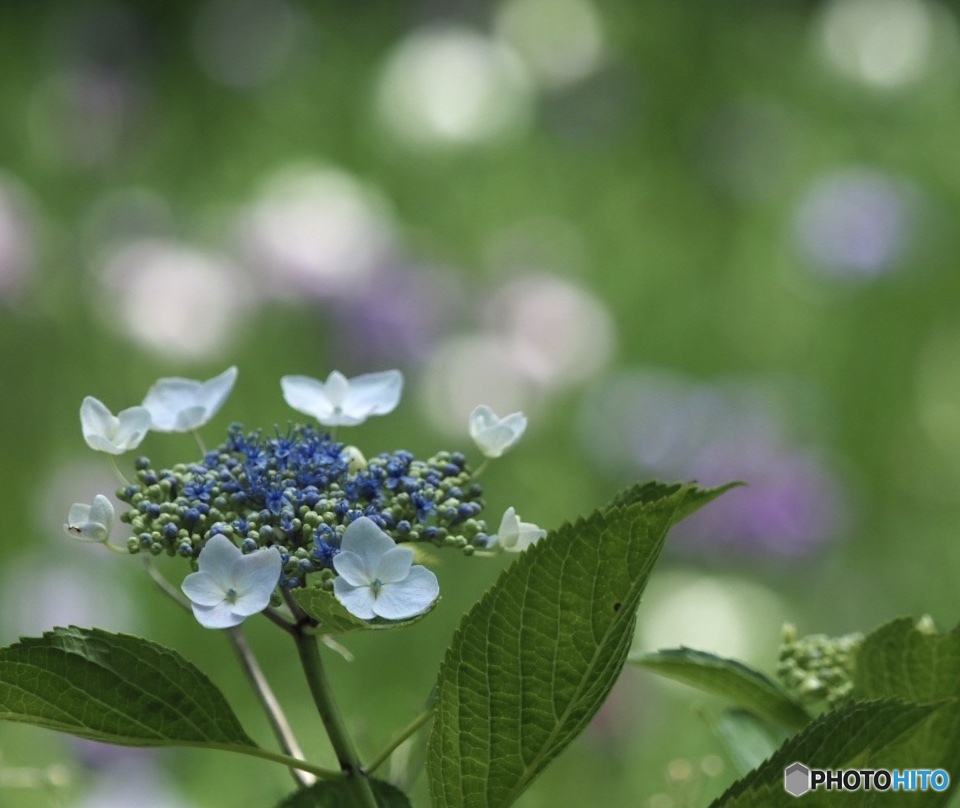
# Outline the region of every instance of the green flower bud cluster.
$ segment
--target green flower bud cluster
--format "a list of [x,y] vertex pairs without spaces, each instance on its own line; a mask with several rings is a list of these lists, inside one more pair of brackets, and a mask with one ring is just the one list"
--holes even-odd
[[853,673],[857,652],[863,639],[862,633],[852,633],[837,638],[819,634],[798,638],[796,628],[791,624],[784,624],[777,671],[778,677],[787,689],[801,702],[808,703],[824,701],[833,707],[849,696],[853,687]]
[[247,434],[234,425],[226,442],[195,464],[178,464],[169,469],[154,469],[147,457],[136,460],[136,483],[119,490],[118,497],[132,507],[120,516],[132,528],[129,551],[183,556],[195,560],[206,541],[214,535],[226,535],[246,553],[268,546],[279,547],[283,561],[281,584],[292,587],[305,585],[305,575],[321,572],[320,579],[332,576],[332,558],[337,554],[345,527],[362,516],[368,517],[397,542],[423,542],[459,548],[467,554],[486,545],[486,522],[479,517],[483,507],[482,493],[460,453],[440,452],[423,462],[404,451],[381,454],[367,461],[355,447],[346,447],[311,426],[293,426],[286,436],[266,439],[258,432]]

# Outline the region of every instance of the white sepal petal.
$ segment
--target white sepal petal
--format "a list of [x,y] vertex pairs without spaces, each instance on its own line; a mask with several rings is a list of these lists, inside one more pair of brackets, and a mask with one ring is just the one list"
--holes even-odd
[[413,550],[408,547],[395,547],[387,550],[380,558],[373,576],[383,584],[403,582],[409,576],[414,556]]
[[354,586],[340,576],[334,580],[334,595],[344,608],[353,615],[364,620],[370,620],[377,616],[373,606],[376,599],[369,585],[359,586]]
[[333,566],[338,575],[352,586],[365,586],[369,584],[372,578],[364,563],[363,558],[355,553],[341,550],[332,560]]
[[346,552],[354,553],[361,558],[364,568],[369,575],[375,574],[380,557],[386,552],[396,546],[395,542],[387,535],[368,517],[361,517],[351,523],[344,531],[341,542],[341,553]]
[[271,547],[245,555],[225,536],[218,534],[209,539],[198,557],[199,571],[188,575],[180,587],[190,600],[195,618],[207,628],[229,628],[240,624],[244,619],[265,609],[280,578],[282,564],[279,552]]
[[435,575],[424,567],[411,564],[414,557],[413,549],[400,547],[369,518],[362,517],[346,527],[341,542],[341,551],[333,560],[333,565],[339,576],[334,580],[334,594],[343,607],[356,617],[366,620],[379,616],[389,620],[401,620],[413,617],[426,611],[439,595],[439,585]]
[[203,571],[197,571],[186,576],[181,586],[182,590],[193,603],[200,606],[211,607],[221,603],[224,599],[223,587],[211,573]]
[[407,576],[402,582],[383,585],[374,604],[374,609],[379,616],[391,620],[399,620],[408,619],[427,611],[439,595],[439,586],[435,573],[420,565],[414,565]]
[[153,431],[170,432],[186,432],[196,429],[205,424],[217,414],[232,391],[238,372],[235,366],[204,382],[176,377],[162,378],[153,384],[144,399],[143,406],[151,413]]
[[503,515],[499,529],[494,538],[499,546],[504,550],[510,552],[521,552],[547,535],[547,531],[532,523],[522,522],[513,507],[509,507]]
[[65,532],[72,537],[82,541],[98,543],[106,543],[113,529],[115,513],[113,505],[108,498],[102,495],[96,495],[92,505],[81,503],[74,503],[70,508],[68,514],[68,522],[63,525]]
[[397,407],[402,391],[403,377],[399,370],[394,370],[362,375],[349,379],[334,369],[325,382],[304,376],[286,376],[281,378],[281,386],[284,398],[291,407],[315,418],[325,426],[348,426],[360,424],[372,415],[387,414]]
[[83,435],[87,445],[96,450],[118,455],[138,446],[150,428],[150,416],[148,411],[141,407],[129,408],[114,416],[104,404],[92,396],[86,396],[81,404],[80,416]]
[[195,603],[191,604],[193,613],[198,622],[206,628],[213,629],[222,629],[234,627],[242,623],[246,616],[235,613],[232,606],[225,600],[213,606],[203,606]]
[[478,405],[471,413],[468,424],[470,436],[484,455],[491,458],[499,457],[519,440],[527,426],[526,416],[519,411],[500,418],[486,405]]

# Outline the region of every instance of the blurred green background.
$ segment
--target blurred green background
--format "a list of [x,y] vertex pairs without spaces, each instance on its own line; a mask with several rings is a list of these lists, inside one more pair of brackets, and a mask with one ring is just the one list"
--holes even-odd
[[[646,478],[748,481],[676,532],[640,611],[637,645],[646,649],[683,643],[743,658],[772,673],[781,623],[789,618],[805,633],[867,629],[897,615],[930,613],[942,628],[957,622],[960,455],[960,331],[957,216],[960,205],[960,39],[953,7],[921,0],[671,2],[667,0],[464,0],[320,5],[292,0],[213,0],[185,4],[76,1],[0,6],[0,278],[4,537],[0,543],[0,641],[71,622],[139,633],[181,650],[227,692],[254,738],[271,740],[223,639],[191,622],[148,587],[138,561],[69,542],[60,528],[70,504],[116,488],[105,459],[85,449],[77,409],[86,394],[117,410],[137,404],[157,376],[211,377],[233,363],[241,368],[237,389],[203,437],[215,445],[231,421],[269,429],[294,417],[279,395],[280,375],[403,369],[408,384],[399,410],[349,433],[363,451],[462,449],[479,462],[466,436],[466,416],[476,403],[529,413],[531,425],[522,443],[484,475],[490,522],[508,506],[547,528],[592,509],[623,484]],[[721,706],[628,668],[604,712],[518,803],[526,808],[591,804],[678,808],[703,805],[736,776],[707,727]],[[271,806],[292,785],[283,769],[211,752],[114,750],[19,726],[0,727],[0,806]],[[502,562],[444,555],[437,570],[445,600],[429,619],[401,633],[348,639],[354,663],[330,656],[331,675],[364,754],[371,755],[418,711],[458,618],[494,579]],[[252,619],[248,632],[310,755],[330,760],[286,639]],[[160,465],[194,458],[190,436],[150,435],[139,450]],[[187,571],[176,558],[162,566],[173,581]],[[422,776],[415,802],[427,805]]]

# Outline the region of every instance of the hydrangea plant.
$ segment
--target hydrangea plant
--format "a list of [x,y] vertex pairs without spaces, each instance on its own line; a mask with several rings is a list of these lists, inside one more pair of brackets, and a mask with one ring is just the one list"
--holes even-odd
[[[317,421],[264,430],[232,425],[219,445],[208,451],[196,431],[221,411],[238,377],[235,367],[205,382],[176,378],[158,380],[142,404],[114,415],[94,397],[85,398],[80,412],[85,442],[108,454],[123,482],[117,493],[126,540],[112,543],[117,513],[106,495],[72,506],[63,529],[73,538],[142,558],[160,592],[176,601],[202,630],[224,630],[269,719],[277,744],[271,749],[251,739],[217,686],[179,653],[144,638],[79,627],[59,628],[0,650],[0,717],[118,745],[208,747],[269,760],[289,769],[297,787],[281,807],[344,806],[401,808],[410,804],[403,791],[380,777],[381,768],[399,746],[424,732],[431,801],[438,808],[509,806],[595,716],[628,661],[734,701],[738,711],[717,729],[733,758],[757,766],[714,804],[733,807],[780,805],[782,765],[798,759],[826,767],[894,751],[915,757],[931,750],[960,771],[960,633],[942,636],[902,621],[863,636],[801,638],[787,630],[779,664],[780,684],[738,662],[687,649],[630,654],[640,597],[672,526],[729,489],[653,482],[631,486],[585,517],[547,531],[522,520],[514,506],[488,524],[479,472],[517,444],[528,425],[523,412],[500,418],[482,404],[472,412],[467,428],[483,460],[475,469],[460,449],[418,458],[403,448],[367,457],[360,447],[341,440],[338,431],[392,411],[399,405],[404,377],[394,370],[348,378],[334,370],[325,382],[298,375],[281,379],[282,396],[293,409]],[[444,579],[422,563],[425,546],[481,559],[510,552],[513,562],[459,622],[424,708],[378,755],[361,757],[325,675],[322,645],[343,652],[336,638],[348,632],[394,630],[426,618],[439,605]],[[317,762],[306,759],[242,631],[248,619],[264,619],[288,636],[333,749],[333,760]],[[137,457],[128,481],[114,458],[137,447],[149,431],[195,433],[200,455],[164,468]],[[770,741],[768,762],[756,759],[758,725]],[[750,715],[752,735],[736,722]]]

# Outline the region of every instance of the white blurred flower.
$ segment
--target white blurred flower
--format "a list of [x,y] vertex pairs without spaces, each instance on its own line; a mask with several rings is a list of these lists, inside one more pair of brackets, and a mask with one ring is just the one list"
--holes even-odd
[[205,627],[213,629],[230,628],[240,624],[248,617],[264,610],[268,605],[281,573],[280,553],[270,547],[245,555],[225,536],[218,534],[208,540],[198,557],[199,571],[188,575],[180,587],[190,600],[195,618]]
[[114,416],[104,404],[92,396],[86,396],[83,401],[80,410],[81,425],[85,441],[92,449],[116,455],[122,454],[137,447],[150,429],[151,419],[149,411],[141,406],[125,409]]
[[291,407],[298,411],[314,417],[324,426],[349,426],[361,424],[368,416],[387,414],[394,410],[399,402],[403,384],[403,376],[399,370],[390,370],[377,373],[365,374],[348,379],[337,371],[331,372],[325,383],[306,376],[283,376],[281,382],[284,399]]
[[479,405],[472,412],[469,418],[469,432],[471,437],[486,457],[497,458],[516,443],[523,434],[527,425],[526,415],[519,411],[500,418],[487,405]]
[[232,391],[238,372],[235,365],[219,375],[204,382],[176,377],[159,379],[149,390],[142,404],[150,413],[152,430],[162,432],[188,432],[206,424],[221,408]]
[[115,510],[109,499],[103,495],[97,494],[91,505],[80,503],[74,503],[69,510],[67,523],[63,525],[65,531],[72,537],[82,541],[100,543],[107,543],[114,524]]
[[532,523],[522,522],[513,507],[509,507],[504,514],[497,534],[493,537],[496,541],[496,545],[509,552],[521,552],[547,535],[547,531]]
[[340,553],[333,557],[333,565],[339,577],[334,580],[334,593],[339,602],[352,614],[364,620],[370,620],[377,616],[390,620],[403,620],[425,612],[439,596],[439,585],[435,574],[421,565],[412,565],[414,551],[407,547],[400,547],[369,518],[361,517],[350,524],[343,534]]

